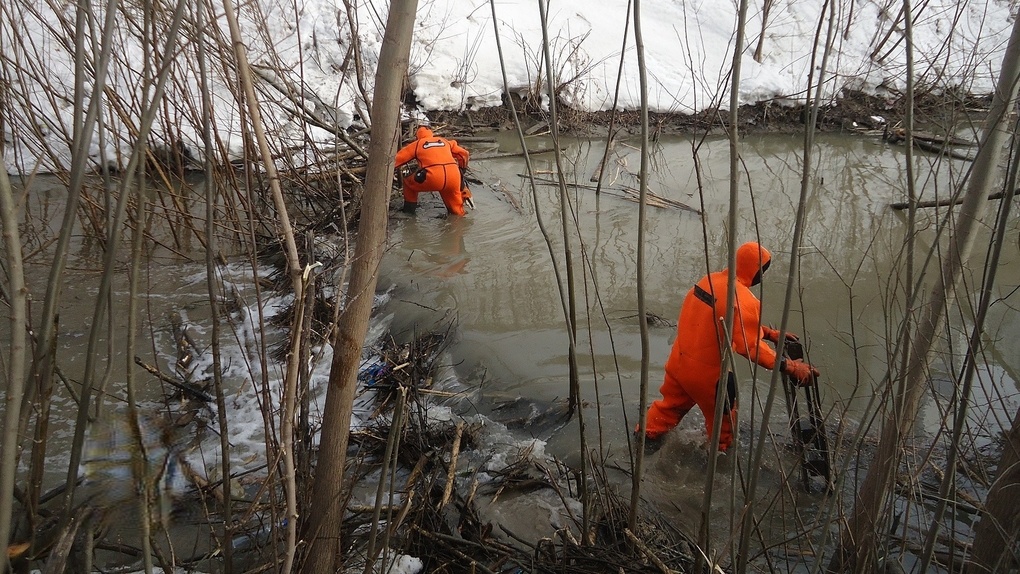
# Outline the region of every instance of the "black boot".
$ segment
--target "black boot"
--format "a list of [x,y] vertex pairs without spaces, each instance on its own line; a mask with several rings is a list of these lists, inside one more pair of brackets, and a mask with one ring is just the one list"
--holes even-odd
[[405,200],[402,207],[401,211],[405,213],[414,214],[418,205],[417,202],[412,202]]
[[[647,456],[655,453],[661,448],[664,442],[664,437],[662,436],[653,439],[645,435],[644,450],[644,454]],[[641,440],[640,434],[637,430],[633,432],[635,443]]]

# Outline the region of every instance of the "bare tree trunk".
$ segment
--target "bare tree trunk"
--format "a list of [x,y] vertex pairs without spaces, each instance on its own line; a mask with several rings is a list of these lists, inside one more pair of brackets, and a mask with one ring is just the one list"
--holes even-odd
[[119,2],[113,1],[107,3],[100,52],[92,55],[96,61],[92,78],[88,78],[88,68],[85,64],[87,31],[92,10],[91,3],[87,0],[77,4],[74,34],[74,59],[75,67],[73,125],[70,182],[59,236],[53,256],[37,334],[37,343],[32,369],[33,384],[26,389],[21,408],[22,420],[19,425],[25,433],[32,412],[36,412],[35,439],[32,444],[32,458],[28,488],[29,519],[34,521],[45,468],[49,417],[49,397],[52,387],[55,364],[58,310],[63,282],[61,278],[65,270],[80,197],[89,163],[89,151],[100,112],[101,97],[89,97],[87,110],[82,106],[88,89],[93,94],[100,94],[105,90],[108,66],[111,58],[112,37]]
[[756,62],[761,63],[762,61],[763,46],[765,38],[769,15],[774,3],[774,0],[765,0],[763,4],[762,13],[762,20],[761,29],[753,57]]
[[728,372],[732,354],[732,338],[736,293],[735,279],[736,275],[737,217],[740,192],[740,178],[739,165],[740,159],[739,130],[739,92],[748,0],[740,0],[737,9],[737,23],[731,72],[728,124],[729,156],[729,208],[727,218],[728,260],[727,290],[726,297],[727,309],[722,328],[724,332],[719,334],[718,322],[716,327],[720,346],[721,363],[720,376],[716,389],[715,417],[708,444],[708,461],[698,534],[698,545],[704,552],[698,560],[698,568],[705,566],[701,561],[707,557],[710,569],[714,561],[710,544],[710,519],[715,475],[717,468],[716,453],[719,447]]
[[[911,433],[926,384],[925,375],[931,348],[944,323],[946,305],[953,295],[976,240],[976,232],[987,205],[985,198],[997,174],[1003,145],[1007,136],[1006,121],[1016,96],[1018,74],[1020,70],[1020,19],[1014,23],[990,110],[986,119],[982,139],[962,206],[956,217],[957,227],[950,239],[941,271],[941,280],[934,288],[928,304],[918,322],[906,371],[894,393],[893,411],[883,426],[877,453],[858,493],[853,512],[842,540],[842,554],[835,557],[835,567],[843,560],[851,561],[846,566],[858,572],[870,570],[878,558],[877,543],[881,535],[882,516],[894,479],[904,441]],[[890,375],[888,384],[895,385],[898,381]]]
[[219,299],[222,289],[217,275],[216,260],[219,243],[217,236],[216,210],[219,188],[214,161],[214,145],[212,125],[212,96],[209,84],[209,71],[207,66],[204,17],[208,8],[206,1],[202,0],[194,8],[194,15],[197,24],[199,39],[197,47],[202,108],[205,112],[202,116],[202,138],[204,154],[206,217],[205,225],[206,235],[206,275],[210,316],[210,346],[212,357],[212,374],[216,400],[217,419],[220,442],[220,471],[223,478],[221,487],[223,492],[222,511],[224,517],[221,534],[223,553],[223,574],[233,574],[232,517],[230,449],[226,397],[223,385],[219,322],[220,318]]
[[[152,574],[153,568],[152,528],[153,524],[154,495],[157,490],[152,480],[153,474],[143,436],[136,393],[135,366],[133,359],[136,352],[139,297],[138,290],[146,225],[146,215],[148,200],[147,175],[143,169],[136,172],[136,219],[132,235],[131,263],[128,274],[129,286],[126,351],[125,356],[125,387],[127,395],[129,425],[135,444],[132,450],[132,472],[137,490],[141,495],[138,501],[139,508],[142,563],[145,574]],[[142,115],[146,113],[152,81],[152,47],[150,43],[153,15],[152,0],[143,0],[142,5],[144,12],[143,20]],[[96,412],[99,417],[102,392],[97,392]],[[100,124],[100,142],[105,128]],[[112,354],[107,367],[113,363]]]
[[[792,306],[792,299],[799,271],[800,244],[803,240],[803,231],[806,214],[807,197],[813,176],[813,152],[814,138],[827,70],[828,61],[833,47],[836,19],[836,4],[831,0],[822,9],[816,30],[809,75],[806,105],[810,111],[809,120],[805,126],[801,182],[791,247],[790,262],[787,279],[777,345],[777,356],[783,356],[786,343],[787,329]],[[760,431],[750,460],[748,485],[742,516],[739,545],[734,572],[742,573],[747,571],[751,533],[755,526],[755,501],[759,476],[769,421],[780,382],[780,370],[778,361],[771,374],[769,389],[762,417]],[[827,19],[827,29],[820,64],[816,67],[817,48],[821,40],[822,27]],[[818,72],[817,80],[814,75],[817,68]],[[814,93],[812,101],[811,92],[813,87]],[[829,12],[825,15],[826,6]]]
[[[639,420],[638,426],[641,431],[638,437],[633,476],[628,526],[631,531],[637,531],[637,522],[644,455],[645,431],[647,424],[647,403],[649,380],[649,333],[646,318],[645,285],[644,281],[645,265],[644,237],[647,197],[648,154],[649,132],[647,77],[641,22],[640,0],[633,0],[633,11],[635,43],[637,53],[641,99],[641,148],[639,210],[638,220],[636,286],[641,348],[641,366],[640,377]],[[603,158],[603,166],[608,153],[608,140],[606,154]],[[613,137],[610,131],[609,138]]]
[[[961,379],[954,393],[958,398],[953,422],[952,437],[945,465],[946,470],[940,486],[939,496],[921,556],[921,572],[926,572],[932,560],[944,515],[949,503],[955,499],[952,495],[956,481],[956,468],[963,435],[967,427],[967,418],[979,357],[984,350],[982,344],[988,310],[996,296],[993,290],[1006,237],[1012,203],[1011,195],[1000,202],[994,233],[985,265],[980,296],[962,369]],[[972,550],[973,564],[980,565],[988,571],[999,569],[1011,540],[1015,540],[1020,509],[1015,496],[1010,493],[1003,496],[1003,488],[1008,489],[1018,483],[1018,476],[1015,470],[1020,444],[1020,429],[1017,424],[1019,417],[1008,436],[998,468],[1000,473],[988,494],[985,514],[975,529],[975,543],[980,537],[981,547],[975,544]],[[1004,189],[1015,189],[1020,169],[1020,154],[1018,150],[1020,136],[1015,121],[1010,149],[1012,155]],[[1013,557],[1013,564],[1002,564],[1015,570],[1017,565]]]
[[408,61],[417,4],[417,0],[392,0],[377,69],[373,106],[372,128],[363,204],[350,280],[334,343],[334,351],[327,394],[306,539],[310,545],[304,571],[314,574],[328,574],[336,571],[340,549],[339,539],[343,510],[340,506],[342,486],[357,373],[377,281],[377,271],[385,247],[388,210],[394,160],[399,134],[399,107]]
[[560,202],[566,282],[567,320],[568,333],[569,407],[571,414],[578,408],[579,424],[583,430],[583,414],[579,411],[580,403],[579,379],[576,352],[577,320],[575,286],[572,249],[569,234],[568,219],[571,209],[568,196],[565,175],[562,165],[562,154],[559,145],[559,133],[557,111],[557,97],[547,22],[547,5],[549,0],[540,0],[538,4],[542,24],[543,42],[543,52],[548,90],[551,134],[553,139],[554,155]]
[[[542,25],[543,49],[549,101],[550,123],[559,193],[565,269],[567,310],[566,319],[568,334],[568,383],[569,387],[568,412],[572,415],[576,412],[578,419],[578,429],[582,456],[579,486],[579,494],[582,504],[582,532],[587,533],[589,529],[588,462],[585,421],[580,396],[580,388],[576,346],[577,328],[576,294],[572,250],[568,220],[573,214],[567,191],[565,173],[562,164],[562,157],[558,124],[556,87],[554,81],[547,13],[549,0],[539,0],[538,4]],[[575,229],[578,224],[575,217],[574,222]],[[564,286],[560,284],[561,294]],[[584,540],[588,539],[586,533]]]
[[[913,129],[914,123],[914,79],[912,9],[910,0],[903,0],[902,9],[905,16],[904,25],[904,37],[906,41],[906,107],[904,115],[905,173],[906,177],[908,213],[905,230],[906,236],[906,264],[904,284],[904,299],[909,302],[913,300],[914,292],[914,262],[915,258],[917,199],[914,170]],[[901,346],[901,362],[900,371],[905,373],[910,350],[911,314],[908,310],[903,320]]]
[[[9,278],[10,331],[9,356],[6,362],[7,367],[6,380],[4,385],[6,406],[2,439],[0,443],[0,540],[6,546],[10,537],[17,462],[19,420],[21,403],[25,385],[27,329],[27,311],[28,291],[25,284],[21,242],[18,228],[17,205],[14,199],[10,182],[6,169],[0,168],[0,227],[6,252],[7,274]],[[8,558],[0,558],[0,573],[7,572]]]
[[[144,171],[143,159],[147,141],[158,110],[158,102],[164,95],[171,67],[165,67],[159,71],[152,88],[151,101],[144,103],[137,133],[135,147],[132,152],[119,187],[119,197],[114,208],[114,214],[109,224],[106,250],[103,263],[103,274],[100,281],[87,347],[87,355],[67,471],[67,479],[61,528],[66,527],[72,519],[73,503],[89,414],[88,405],[95,383],[95,363],[98,359],[99,329],[108,308],[119,244],[125,219],[130,186],[139,171]],[[167,32],[162,58],[170,59],[169,54],[175,53],[186,5],[183,0],[179,0],[174,8],[171,25]],[[114,10],[112,5],[106,9]]]
[[985,572],[1006,571],[1016,567],[1015,556],[1010,550],[1015,547],[1020,530],[1020,500],[1015,493],[1017,485],[1020,484],[1020,410],[1018,410],[1006,439],[1001,458],[998,465],[998,474],[987,496],[984,513],[975,530],[975,536],[972,549],[971,561],[968,566],[968,572]]
[[133,359],[136,355],[136,335],[139,311],[139,297],[138,293],[141,271],[141,261],[146,225],[147,195],[146,174],[142,170],[137,174],[136,205],[136,220],[132,238],[131,263],[129,270],[129,294],[127,326],[125,385],[127,400],[129,425],[134,443],[132,454],[132,470],[135,486],[141,495],[138,500],[140,523],[140,532],[143,570],[147,574],[153,573],[152,548],[152,535],[154,503],[157,489],[154,483],[152,465],[145,448],[146,443],[140,424],[140,413],[136,394],[135,365]]
[[[242,37],[232,0],[223,0],[224,13],[227,18],[237,66],[238,77],[242,85],[250,119],[278,217],[279,232],[284,242],[288,272],[296,303],[296,315],[292,326],[292,333],[284,384],[284,396],[281,407],[281,432],[280,441],[284,468],[283,475],[287,507],[286,528],[286,553],[281,572],[290,572],[295,558],[297,542],[297,523],[298,519],[294,459],[293,409],[294,399],[293,395],[299,371],[300,336],[302,317],[300,302],[303,298],[302,272],[293,231],[289,219],[280,182],[261,118],[260,105],[255,93],[253,80],[247,57],[247,49]],[[229,482],[229,475],[223,479]]]

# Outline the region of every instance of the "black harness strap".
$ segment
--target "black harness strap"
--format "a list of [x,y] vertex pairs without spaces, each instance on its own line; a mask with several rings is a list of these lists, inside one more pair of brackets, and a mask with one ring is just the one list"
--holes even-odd
[[716,300],[714,296],[696,284],[694,287],[694,294],[696,298],[710,306],[714,307]]

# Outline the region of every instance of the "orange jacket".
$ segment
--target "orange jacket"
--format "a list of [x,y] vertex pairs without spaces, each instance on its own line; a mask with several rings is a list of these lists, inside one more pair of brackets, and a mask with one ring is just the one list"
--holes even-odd
[[397,167],[416,159],[422,168],[438,165],[456,164],[459,168],[467,168],[470,153],[453,140],[435,136],[428,127],[422,126],[416,130],[416,140],[406,145],[397,152],[394,163]]
[[[686,295],[680,313],[676,338],[665,367],[676,380],[702,379],[706,382],[718,380],[721,366],[721,345],[726,308],[728,269],[704,276]],[[766,343],[761,325],[760,302],[750,290],[756,278],[770,262],[771,254],[757,243],[746,243],[738,249],[736,256],[736,306],[732,343],[733,351],[768,369],[772,369],[776,361],[776,352]]]

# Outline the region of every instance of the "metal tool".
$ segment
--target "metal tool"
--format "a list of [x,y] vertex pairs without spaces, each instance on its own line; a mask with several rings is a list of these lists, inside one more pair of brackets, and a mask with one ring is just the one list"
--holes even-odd
[[[820,403],[817,377],[812,376],[809,385],[803,386],[784,372],[785,391],[791,431],[794,445],[801,457],[802,476],[805,489],[809,493],[814,492],[831,493],[834,489],[830,461],[830,455]],[[791,360],[802,360],[804,356],[802,344],[798,341],[786,341],[784,354]],[[805,403],[806,414],[801,414],[801,402]],[[798,393],[798,389],[802,389],[804,393]]]

